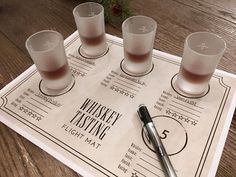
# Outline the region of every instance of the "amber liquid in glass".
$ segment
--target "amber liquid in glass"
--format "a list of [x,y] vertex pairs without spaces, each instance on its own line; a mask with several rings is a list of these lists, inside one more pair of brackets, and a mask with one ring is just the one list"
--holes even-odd
[[143,54],[136,54],[130,53],[126,51],[126,55],[129,60],[135,63],[140,63],[146,61],[148,58],[149,60],[150,54],[151,56],[151,51]]
[[39,71],[42,76],[43,77],[50,80],[54,80],[59,79],[65,75],[69,70],[69,67],[67,61],[64,65],[59,68],[52,71],[47,71],[39,70]]
[[94,46],[98,45],[104,41],[104,34],[101,34],[101,35],[93,37],[87,37],[81,36],[81,38],[82,42],[86,44],[87,45]]
[[182,75],[183,78],[189,82],[194,83],[201,83],[209,81],[213,73],[203,74],[198,74],[191,72],[183,67],[184,66],[181,66],[180,71]]

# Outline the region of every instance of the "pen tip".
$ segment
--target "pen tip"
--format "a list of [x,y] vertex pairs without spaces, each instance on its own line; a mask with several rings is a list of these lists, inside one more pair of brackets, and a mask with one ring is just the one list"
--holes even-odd
[[146,105],[143,104],[140,104],[139,107],[140,108]]

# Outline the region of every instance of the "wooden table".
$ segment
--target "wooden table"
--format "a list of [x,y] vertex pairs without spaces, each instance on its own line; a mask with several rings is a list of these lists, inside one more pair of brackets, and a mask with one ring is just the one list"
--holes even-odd
[[[219,69],[236,74],[236,0],[222,0],[221,1],[214,0],[134,0],[131,3],[131,8],[135,14],[139,14],[149,16],[157,20],[158,26],[155,44],[155,48],[165,52],[180,56],[182,55],[184,40],[188,34],[197,31],[210,31],[220,35],[227,41],[227,49],[223,57],[218,66]],[[63,34],[65,38],[75,31],[76,27],[73,19],[72,10],[79,2],[74,0],[40,0],[36,1],[28,0],[0,0],[0,7],[0,88],[2,88],[33,64],[26,50],[24,43],[28,36],[40,30],[47,29],[51,29],[56,30]],[[1,123],[0,124],[0,177],[74,177],[79,175],[51,156],[36,146]],[[216,176],[219,177],[231,177],[236,176],[236,115],[235,112]],[[121,37],[121,30],[110,25],[106,25],[106,32]]]

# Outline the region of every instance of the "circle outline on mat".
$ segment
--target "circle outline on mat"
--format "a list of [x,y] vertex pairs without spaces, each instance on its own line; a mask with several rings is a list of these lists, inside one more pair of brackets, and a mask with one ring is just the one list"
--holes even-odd
[[125,69],[124,64],[124,59],[122,59],[122,61],[120,63],[120,67],[123,72],[128,75],[134,77],[139,77],[144,76],[152,72],[154,68],[154,63],[152,63],[152,65],[149,70],[144,73],[138,74],[131,73]]
[[94,56],[88,56],[83,54],[81,50],[82,50],[82,45],[80,45],[80,48],[79,46],[78,51],[79,55],[86,59],[95,59],[93,60],[100,58],[104,56],[109,52],[109,49],[108,44],[106,50],[101,54],[97,56],[92,57]]
[[174,81],[176,78],[178,74],[177,72],[171,79],[171,86],[176,93],[186,98],[196,99],[201,98],[207,95],[210,91],[210,84],[208,84],[208,87],[206,91],[199,95],[192,95],[182,92],[179,91],[175,88],[177,87],[176,84],[173,83],[176,81]]
[[[180,125],[184,130],[186,139],[184,144],[182,148],[178,151],[174,153],[169,154],[168,152],[168,156],[172,156],[177,154],[181,152],[186,146],[188,141],[188,135],[186,130],[182,124],[183,123],[181,123],[177,120],[169,116],[164,115],[160,115],[158,116],[153,116],[152,119],[154,119],[160,117],[164,117],[169,118],[174,120],[180,124]],[[148,148],[149,149],[153,152],[155,153],[155,150],[152,149],[149,145],[150,144],[147,144],[146,140],[147,138],[145,137],[145,133],[143,129],[145,128],[143,127],[142,126],[142,130],[141,132],[142,138],[144,143]]]
[[[47,92],[43,91],[42,86],[43,88],[42,83],[43,80],[41,79],[39,83],[39,88],[40,92],[47,96],[54,97],[63,95],[67,93],[71,90],[72,90],[73,86],[74,88],[75,83],[75,79],[74,75],[72,75],[72,79],[73,79],[70,85],[71,86],[68,86],[66,87],[64,92],[58,94],[54,94],[46,93]],[[63,88],[62,90],[64,90]]]

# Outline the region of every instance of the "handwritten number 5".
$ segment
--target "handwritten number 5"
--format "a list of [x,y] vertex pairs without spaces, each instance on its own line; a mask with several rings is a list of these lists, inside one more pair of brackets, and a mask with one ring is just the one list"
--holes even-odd
[[168,130],[165,130],[161,133],[160,138],[162,139],[166,139],[167,138],[167,134],[170,133]]

